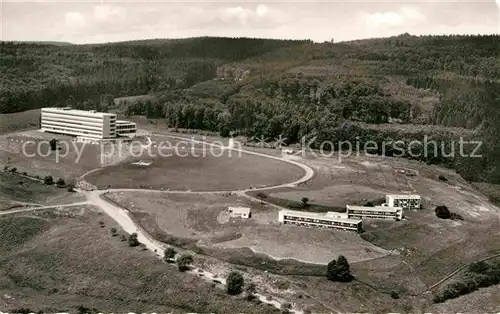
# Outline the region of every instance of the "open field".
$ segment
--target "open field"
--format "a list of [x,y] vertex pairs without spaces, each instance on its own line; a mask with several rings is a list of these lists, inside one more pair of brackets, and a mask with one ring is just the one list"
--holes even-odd
[[6,114],[0,114],[0,134],[3,134],[11,132],[18,131],[24,129],[31,129],[39,127],[40,113],[40,109],[35,109],[22,112]]
[[199,191],[245,189],[251,187],[261,187],[275,185],[294,181],[302,177],[302,170],[295,166],[279,161],[228,150],[222,151],[216,147],[215,152],[222,155],[220,157],[214,156],[207,152],[203,157],[203,151],[193,151],[189,149],[183,150],[184,157],[174,153],[170,156],[161,157],[159,153],[153,152],[155,158],[148,158],[147,153],[142,157],[137,157],[136,160],[145,160],[152,161],[151,166],[139,166],[128,163],[123,163],[105,168],[100,171],[89,174],[85,179],[90,183],[102,188],[110,185],[114,188],[138,188],[145,187],[155,189],[188,190]]
[[[100,166],[100,149],[99,145],[87,145],[80,143],[73,142],[70,137],[43,133],[35,131],[21,132],[23,133],[12,134],[0,137],[0,164],[18,168],[18,172],[26,172],[31,175],[37,175],[42,177],[50,174],[55,177],[61,177],[67,179],[74,179],[86,172]],[[61,149],[57,151],[51,151],[47,141],[53,138],[63,141],[69,145],[59,145]]]
[[[97,144],[79,143],[74,141],[73,137],[55,134],[45,133],[34,130],[27,130],[29,131],[18,132],[0,136],[0,164],[12,167],[16,167],[19,172],[27,172],[31,175],[37,175],[42,177],[50,174],[55,177],[61,177],[67,180],[73,180],[91,170],[104,166],[113,165],[130,159],[131,155],[147,151],[138,144],[144,145],[148,141],[143,137],[139,137],[135,140],[137,144],[132,146],[124,142],[119,142],[112,145],[107,143]],[[49,142],[52,138],[58,140],[58,151],[51,151]]]
[[0,171],[0,211],[14,208],[15,207],[24,206],[23,203],[33,203],[46,205],[59,204],[64,204],[83,201],[84,197],[76,193],[68,192],[66,188],[58,188],[55,186],[49,186],[45,185],[41,182],[23,177],[19,174],[15,174],[8,172]]
[[[155,312],[159,311],[172,312],[206,312],[277,313],[276,309],[227,296],[224,292],[199,279],[192,275],[179,273],[176,267],[167,265],[154,257],[150,252],[128,247],[127,242],[121,242],[119,237],[111,237],[110,228],[115,227],[122,233],[118,226],[106,216],[90,207],[75,207],[56,212],[40,212],[33,216],[22,215],[0,218],[0,249],[3,253],[0,259],[0,308],[6,310],[24,307],[36,311],[41,310],[50,312],[61,311],[75,311],[78,304],[106,312]],[[105,227],[100,227],[99,221],[104,223]]]
[[[238,195],[182,194],[143,192],[120,192],[107,194],[110,198],[130,210],[141,225],[159,240],[171,242],[173,237],[179,241],[213,249],[213,252],[230,252],[234,249],[248,248],[257,253],[261,253],[276,259],[295,259],[303,262],[325,264],[340,254],[344,254],[352,261],[359,261],[386,256],[389,252],[378,248],[361,239],[358,234],[342,231],[313,229],[298,227],[281,226],[277,224],[278,212],[275,208],[255,202],[251,202],[246,198]],[[225,210],[229,206],[250,206],[252,210],[252,219],[229,218]]]

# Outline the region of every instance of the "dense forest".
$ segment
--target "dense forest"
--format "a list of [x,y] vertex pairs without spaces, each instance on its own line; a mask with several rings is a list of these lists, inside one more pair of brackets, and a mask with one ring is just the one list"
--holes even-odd
[[170,127],[216,131],[225,136],[235,134],[273,138],[283,135],[291,143],[297,142],[304,136],[316,136],[318,145],[323,140],[334,141],[353,140],[382,142],[391,139],[408,142],[426,136],[444,142],[448,150],[461,137],[484,141],[481,151],[483,158],[442,157],[441,151],[417,159],[454,168],[467,180],[500,183],[500,87],[499,36],[414,36],[404,34],[395,37],[336,43],[236,38],[196,38],[180,40],[150,40],[98,45],[71,45],[61,46],[2,42],[0,48],[0,112],[5,113],[49,106],[70,105],[77,108],[105,109],[113,104],[113,97],[147,94],[155,96],[147,101],[126,104],[121,108],[125,114],[165,119]]

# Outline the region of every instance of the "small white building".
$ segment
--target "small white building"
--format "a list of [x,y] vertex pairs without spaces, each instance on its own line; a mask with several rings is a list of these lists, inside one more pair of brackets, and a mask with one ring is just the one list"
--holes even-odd
[[402,220],[403,214],[403,208],[399,207],[381,206],[376,206],[372,207],[366,206],[360,206],[346,205],[346,213],[348,218],[357,219],[383,219],[398,220]]
[[400,207],[404,209],[420,209],[421,205],[421,199],[420,195],[410,194],[401,194],[399,195],[393,194],[391,195],[386,195],[386,206],[393,207]]
[[228,207],[228,211],[231,217],[250,218],[251,216],[251,209],[248,207]]

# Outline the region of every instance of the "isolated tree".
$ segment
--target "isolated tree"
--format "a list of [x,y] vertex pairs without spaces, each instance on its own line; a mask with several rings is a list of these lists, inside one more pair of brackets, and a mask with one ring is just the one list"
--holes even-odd
[[265,193],[261,192],[260,191],[257,195],[257,196],[260,200],[262,205],[263,202],[263,199],[266,199],[267,197],[267,195]]
[[435,213],[437,217],[443,219],[447,219],[451,218],[451,213],[446,206],[442,205],[441,206],[437,206],[435,209]]
[[337,260],[337,265],[339,281],[346,282],[351,280],[352,276],[350,272],[350,266],[346,258],[342,255],[341,254]]
[[54,183],[54,181],[52,176],[48,175],[49,176],[45,176],[43,180],[44,184],[49,185],[55,184]]
[[193,262],[193,258],[192,255],[187,254],[183,254],[176,260],[179,271],[183,272],[189,270],[189,267],[192,262]]
[[49,141],[50,147],[50,149],[53,151],[57,150],[57,141],[56,139],[52,139]]
[[174,258],[176,254],[176,251],[171,247],[167,247],[169,248],[165,249],[164,254],[164,258],[165,260],[169,260]]
[[228,275],[227,279],[227,283],[226,288],[228,294],[233,295],[237,295],[241,293],[244,286],[244,278],[239,272],[233,271]]
[[128,243],[130,247],[135,247],[141,244],[140,243],[138,240],[138,235],[137,233],[133,233],[131,234],[130,234],[128,239]]
[[11,174],[12,173],[16,173],[17,172],[17,168],[15,167],[14,167],[10,169]]
[[112,235],[113,236],[117,236],[118,234],[117,233],[117,229],[115,228],[111,228],[110,231]]
[[327,266],[327,278],[332,281],[348,282],[348,281],[352,280],[352,276],[350,272],[350,267],[348,262],[346,258],[341,254],[337,260],[332,260]]
[[123,233],[120,238],[120,241],[124,242],[128,240],[127,239],[125,235]]
[[71,183],[70,182],[67,186],[67,190],[68,192],[72,192],[76,191],[74,189],[74,185]]
[[9,166],[4,166],[4,168],[3,168],[5,172],[9,171]]
[[310,202],[309,198],[305,197],[302,197],[301,201],[302,203],[302,207],[305,208],[309,206],[309,200]]

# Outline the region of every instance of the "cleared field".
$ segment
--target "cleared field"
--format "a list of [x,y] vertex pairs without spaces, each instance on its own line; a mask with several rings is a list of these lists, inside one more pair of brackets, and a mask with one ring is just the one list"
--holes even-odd
[[8,172],[0,171],[0,211],[10,209],[14,207],[21,206],[22,203],[36,203],[48,205],[55,204],[63,204],[83,201],[84,197],[76,193],[69,192],[64,188],[58,188],[55,186],[49,186],[45,185],[41,182],[23,177],[21,175]]
[[134,165],[130,162],[108,167],[88,175],[85,180],[101,188],[109,186],[113,188],[142,188],[181,190],[206,191],[234,190],[252,187],[261,187],[281,184],[298,180],[304,172],[298,167],[279,161],[237,152],[217,149],[217,153],[221,153],[220,158],[207,152],[204,157],[202,151],[195,151],[196,157],[189,148],[181,152],[184,157],[173,152],[171,156],[162,157],[158,154],[152,155],[157,157],[151,158],[146,154],[133,160],[137,161],[146,159],[153,162],[150,166],[140,166]]
[[[76,312],[77,306],[81,305],[104,312],[168,312],[183,313],[187,312],[262,313],[275,313],[280,311],[265,305],[260,305],[228,296],[225,292],[216,288],[194,276],[178,272],[176,267],[167,265],[154,257],[150,252],[128,247],[127,242],[121,242],[119,236],[111,237],[110,228],[114,227],[121,231],[108,217],[90,208],[77,207],[57,212],[41,212],[34,216],[19,216],[0,219],[0,306],[4,311],[23,307],[36,311],[52,312],[59,311]],[[104,223],[105,228],[100,227],[99,221]]]
[[31,129],[39,127],[40,114],[40,110],[29,110],[24,112],[5,114],[0,114],[0,134],[3,134],[20,130],[25,129]]
[[[31,175],[37,175],[42,177],[49,174],[55,177],[61,177],[67,179],[74,179],[88,171],[100,166],[100,146],[73,142],[70,137],[63,137],[56,135],[42,133],[35,131],[30,131],[21,133],[0,137],[0,163],[12,167],[16,167],[19,172],[26,172]],[[57,151],[51,151],[48,142],[52,137],[62,142],[63,141],[68,145],[59,145],[60,149]]]
[[[275,259],[293,259],[308,263],[326,264],[340,254],[344,254],[352,261],[358,261],[385,256],[388,252],[362,240],[358,234],[342,231],[297,227],[282,226],[278,225],[278,211],[274,208],[255,202],[251,202],[246,198],[238,195],[182,194],[143,192],[121,192],[107,194],[110,198],[130,210],[141,225],[147,229],[153,235],[160,240],[176,244],[182,243],[217,249],[227,249],[227,253],[233,249],[248,248],[257,253],[261,253]],[[232,219],[224,212],[227,206],[248,206],[252,207],[252,219]]]

